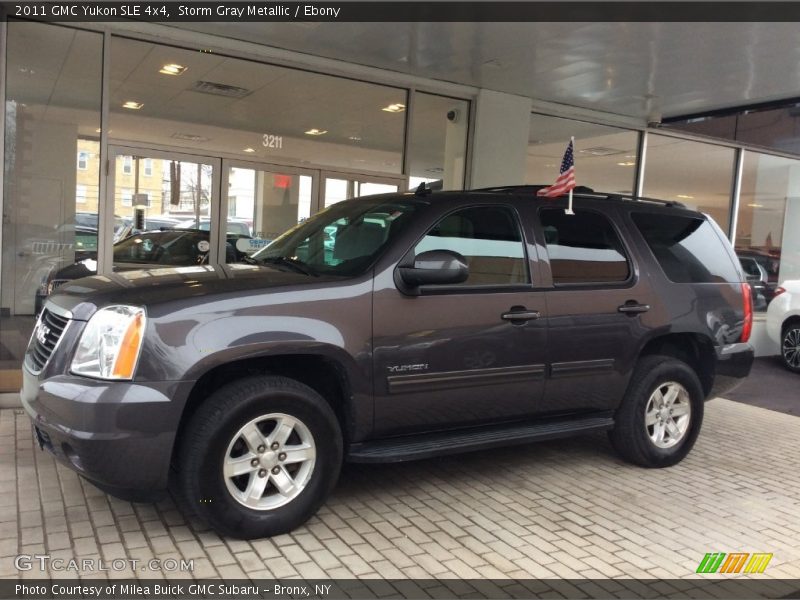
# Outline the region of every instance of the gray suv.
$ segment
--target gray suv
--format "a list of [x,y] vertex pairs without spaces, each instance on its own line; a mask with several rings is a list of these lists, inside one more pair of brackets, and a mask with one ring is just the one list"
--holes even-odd
[[623,459],[645,467],[673,466],[690,451],[700,431],[705,400],[730,389],[749,373],[754,355],[748,341],[752,322],[750,287],[728,242],[712,220],[679,204],[590,193],[575,194],[575,215],[565,214],[565,199],[537,199],[535,186],[431,194],[428,190],[369,197],[338,203],[288,231],[243,264],[181,267],[89,277],[66,284],[47,300],[26,352],[22,398],[40,446],[107,492],[130,500],[150,500],[172,487],[187,506],[222,534],[251,539],[291,531],[312,516],[335,485],[342,462],[404,461],[606,430]]

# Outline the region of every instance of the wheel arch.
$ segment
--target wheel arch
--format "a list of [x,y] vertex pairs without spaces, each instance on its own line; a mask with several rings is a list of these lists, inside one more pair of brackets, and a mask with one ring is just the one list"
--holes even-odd
[[371,430],[372,418],[372,404],[357,401],[358,391],[353,388],[358,385],[342,361],[323,352],[298,352],[294,353],[272,354],[234,359],[209,368],[198,377],[188,395],[181,414],[172,451],[173,460],[180,445],[185,429],[194,414],[210,395],[231,381],[252,375],[277,375],[287,377],[309,386],[327,401],[333,409],[341,428],[345,443],[364,436],[364,429]]
[[655,355],[661,355],[670,356],[688,364],[696,374],[701,384],[705,396],[708,397],[714,385],[716,358],[716,351],[713,341],[708,337],[698,333],[686,332],[679,333],[665,333],[649,339],[642,347],[638,355],[639,359],[646,356]]

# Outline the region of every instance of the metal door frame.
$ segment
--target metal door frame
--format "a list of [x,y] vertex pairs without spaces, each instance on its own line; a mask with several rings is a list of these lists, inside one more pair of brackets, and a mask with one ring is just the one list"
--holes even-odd
[[179,150],[172,151],[122,143],[109,145],[106,166],[107,183],[105,200],[99,207],[98,222],[102,224],[98,232],[98,274],[109,274],[113,272],[113,232],[113,219],[115,203],[116,175],[116,157],[130,155],[135,157],[168,160],[175,160],[212,165],[210,209],[210,232],[211,248],[209,254],[209,264],[214,264],[218,262],[220,243],[214,243],[215,239],[219,240],[220,220],[222,158],[195,154]]

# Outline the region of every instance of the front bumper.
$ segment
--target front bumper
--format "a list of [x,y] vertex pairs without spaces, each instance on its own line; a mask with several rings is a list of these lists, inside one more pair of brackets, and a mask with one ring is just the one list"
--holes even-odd
[[716,365],[714,383],[708,397],[711,398],[722,395],[734,389],[749,375],[754,359],[754,348],[748,343],[735,343],[722,346],[716,348]]
[[130,382],[109,382],[68,375],[58,375],[41,380],[23,367],[23,386],[20,393],[23,406],[33,422],[35,436],[41,447],[52,454],[61,462],[112,494],[128,500],[149,500],[158,498],[166,489],[171,455],[184,401],[191,386],[190,382],[149,382],[145,384]]

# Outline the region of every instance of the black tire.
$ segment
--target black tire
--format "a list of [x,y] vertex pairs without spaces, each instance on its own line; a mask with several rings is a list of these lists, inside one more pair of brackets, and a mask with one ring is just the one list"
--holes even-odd
[[[704,402],[702,387],[694,370],[685,363],[669,356],[653,355],[641,358],[638,362],[622,402],[615,415],[615,428],[608,433],[612,444],[619,454],[627,461],[647,468],[660,468],[675,465],[685,457],[694,445],[702,425]],[[688,426],[684,434],[674,446],[667,448],[658,447],[651,438],[645,424],[645,411],[652,394],[657,390],[670,382],[677,382],[687,391],[690,410]]]
[[785,367],[789,370],[795,373],[800,373],[800,357],[796,354],[787,354],[786,346],[797,346],[800,341],[800,320],[792,320],[785,323],[782,328],[781,339],[781,359]]
[[[177,462],[177,491],[188,508],[220,534],[245,539],[265,537],[287,533],[308,520],[324,502],[337,481],[342,461],[342,435],[336,416],[328,403],[310,387],[291,379],[278,376],[254,376],[235,381],[214,392],[194,414],[182,435]],[[315,461],[306,484],[300,493],[286,504],[268,510],[259,510],[240,504],[228,490],[222,468],[229,445],[240,429],[252,420],[270,413],[282,413],[300,421],[311,435],[316,449]]]

